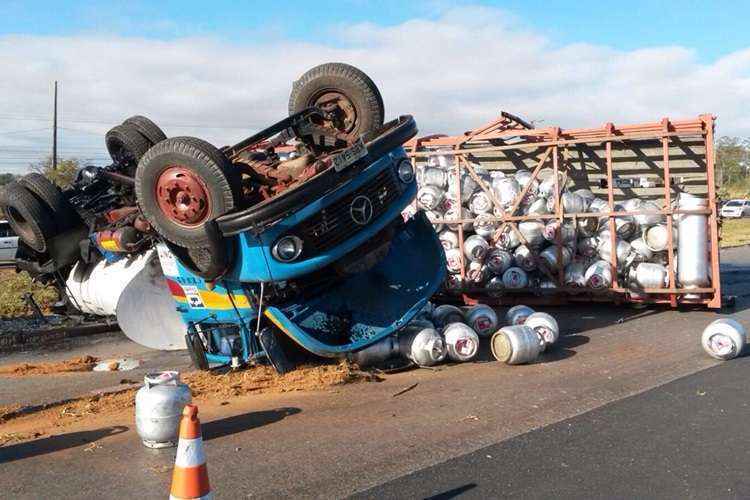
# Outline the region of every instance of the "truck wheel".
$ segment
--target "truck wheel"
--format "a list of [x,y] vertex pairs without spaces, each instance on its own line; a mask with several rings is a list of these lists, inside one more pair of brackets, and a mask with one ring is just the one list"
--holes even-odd
[[373,81],[362,71],[350,65],[342,63],[327,63],[315,67],[306,72],[293,85],[289,101],[289,111],[290,115],[313,106],[321,107],[329,103],[337,103],[332,119],[325,121],[322,125],[337,129],[347,135],[347,141],[352,142],[359,136],[379,129],[384,123],[384,106],[382,96]]
[[150,141],[145,137],[131,124],[122,124],[114,127],[106,133],[105,137],[106,147],[115,165],[119,166],[124,172],[130,175],[134,172],[140,160],[151,147]]
[[129,125],[133,127],[153,145],[159,143],[167,138],[166,134],[153,121],[146,117],[138,115],[136,115],[126,119],[123,123],[123,125]]
[[206,355],[206,350],[200,337],[196,334],[185,334],[186,345],[192,362],[197,369],[205,371],[209,370],[209,364]]
[[19,183],[13,182],[6,187],[3,198],[4,205],[3,209],[10,225],[14,231],[25,244],[37,252],[44,253],[47,249],[47,241],[57,233],[57,227],[50,209],[37,197]]
[[135,175],[135,188],[137,203],[150,223],[162,236],[176,244],[188,248],[209,247],[211,239],[205,227],[205,223],[234,209],[240,197],[240,174],[220,151],[205,141],[190,137],[174,137],[161,142],[150,149],[140,162]]
[[80,223],[80,219],[72,206],[62,193],[59,187],[42,174],[36,173],[30,173],[21,178],[18,182],[43,202],[52,213],[60,232],[66,231]]

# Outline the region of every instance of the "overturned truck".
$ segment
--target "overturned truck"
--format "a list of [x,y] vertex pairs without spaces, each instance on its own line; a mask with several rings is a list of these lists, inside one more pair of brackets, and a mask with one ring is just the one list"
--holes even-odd
[[334,357],[365,348],[407,324],[444,280],[444,254],[432,226],[423,214],[405,222],[400,212],[413,201],[417,190],[413,165],[401,146],[418,133],[413,117],[406,115],[385,123],[383,100],[371,78],[352,66],[331,62],[311,69],[292,85],[288,117],[237,144],[219,149],[194,137],[169,137],[146,117],[131,117],[108,132],[105,141],[113,161],[108,167],[83,167],[70,189],[60,190],[41,175],[30,174],[7,187],[0,203],[24,246],[16,265],[42,280],[55,283],[77,310],[98,315],[116,315],[123,332],[136,342],[158,349],[188,349],[196,366],[205,370],[212,363],[245,363],[267,358],[279,371],[289,369],[288,355],[293,345],[323,357]]

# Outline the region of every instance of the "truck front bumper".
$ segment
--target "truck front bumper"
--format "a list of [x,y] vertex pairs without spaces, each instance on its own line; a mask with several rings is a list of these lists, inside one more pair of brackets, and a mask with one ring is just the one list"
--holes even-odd
[[444,253],[432,226],[421,211],[414,218],[403,225],[394,236],[387,256],[370,270],[343,278],[323,294],[285,307],[266,307],[264,315],[282,331],[302,347],[315,354],[326,357],[335,357],[364,348],[395,332],[413,319],[439,287],[445,276]]

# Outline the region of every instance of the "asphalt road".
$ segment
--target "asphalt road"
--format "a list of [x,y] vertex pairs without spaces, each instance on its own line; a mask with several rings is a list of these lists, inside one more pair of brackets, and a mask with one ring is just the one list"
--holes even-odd
[[402,477],[359,494],[355,498],[536,498],[750,498],[750,474],[747,467],[750,457],[747,422],[750,412],[747,397],[747,378],[750,373],[750,357],[744,357],[675,381],[644,393],[609,404],[589,412],[476,451]]
[[[741,470],[747,458],[743,446],[749,436],[742,423],[745,412],[742,383],[750,362],[745,358],[722,364],[705,356],[697,342],[702,328],[718,316],[715,312],[595,306],[545,309],[558,317],[564,334],[558,347],[535,364],[515,367],[485,361],[389,375],[384,382],[343,386],[325,392],[249,395],[201,408],[210,478],[217,497],[343,497],[356,494],[372,497],[469,496],[684,497],[749,496]],[[168,492],[174,450],[149,451],[139,444],[131,415],[105,426],[59,430],[59,434],[0,448],[0,480],[5,496],[15,498],[164,497]],[[89,373],[57,378],[32,378],[20,385],[18,379],[0,379],[0,393],[19,402],[44,400],[62,392],[86,390],[111,383],[100,374]],[[750,325],[750,250],[746,247],[722,252],[724,292],[739,295],[735,316]],[[110,339],[94,346],[99,357],[128,350],[152,367],[182,366],[185,361],[181,353],[153,353]],[[87,344],[76,344],[49,356],[62,357],[87,353]],[[411,385],[413,390],[393,396]]]

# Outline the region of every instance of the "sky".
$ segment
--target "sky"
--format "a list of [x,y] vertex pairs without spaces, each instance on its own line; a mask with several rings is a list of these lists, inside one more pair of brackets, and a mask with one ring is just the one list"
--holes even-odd
[[5,74],[0,80],[0,172],[22,172],[51,151],[52,81],[60,81],[60,151],[100,166],[108,161],[102,138],[107,129],[133,114],[145,114],[161,125],[169,135],[196,135],[219,145],[230,144],[284,117],[291,82],[312,66],[329,61],[349,62],[366,71],[379,86],[386,104],[386,117],[413,113],[422,132],[458,133],[489,121],[502,109],[538,122],[563,128],[687,117],[709,112],[718,116],[718,135],[750,135],[750,116],[744,108],[750,100],[750,37],[746,25],[749,2],[646,1],[614,2],[511,1],[487,2],[365,0],[245,2],[222,0],[200,1],[3,1],[0,19],[0,66]]

